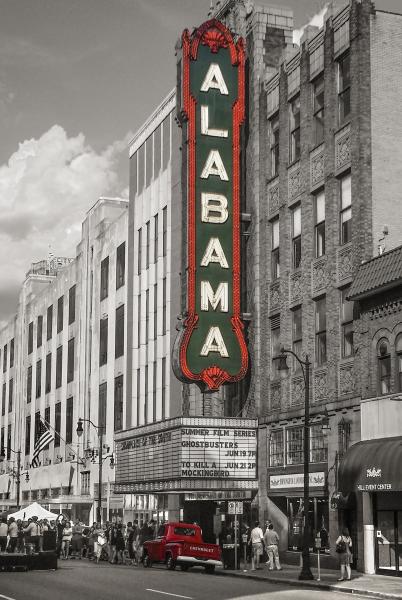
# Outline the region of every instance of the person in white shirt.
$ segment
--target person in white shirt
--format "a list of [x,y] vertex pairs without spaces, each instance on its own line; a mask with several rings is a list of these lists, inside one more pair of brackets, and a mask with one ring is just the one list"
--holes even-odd
[[260,558],[263,553],[263,532],[260,526],[259,522],[255,522],[255,525],[251,532],[250,537],[250,543],[252,547],[252,571],[259,569]]

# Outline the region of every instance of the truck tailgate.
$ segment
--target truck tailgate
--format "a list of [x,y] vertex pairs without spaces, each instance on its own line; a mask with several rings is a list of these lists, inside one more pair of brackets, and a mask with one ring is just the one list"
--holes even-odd
[[220,560],[221,556],[221,552],[219,546],[213,544],[183,543],[182,548],[182,555],[191,556],[200,560],[208,560],[212,559],[216,560]]

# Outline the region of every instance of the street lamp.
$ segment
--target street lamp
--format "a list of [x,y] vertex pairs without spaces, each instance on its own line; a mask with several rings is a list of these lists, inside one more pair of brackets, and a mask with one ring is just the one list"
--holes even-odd
[[103,462],[104,458],[110,458],[110,463],[112,468],[114,468],[114,458],[113,454],[109,456],[103,457],[103,437],[105,426],[101,425],[96,425],[89,419],[79,418],[77,423],[77,427],[76,431],[78,437],[81,437],[83,433],[83,422],[87,422],[91,425],[97,430],[99,437],[99,454],[98,489],[97,521],[101,524],[102,522],[102,512],[101,508],[102,498],[102,488]]
[[[17,509],[21,508],[20,507],[20,494],[21,470],[21,450],[16,451],[8,446],[8,450],[12,452],[17,455],[17,468],[12,470],[11,476],[16,479],[16,499]],[[0,452],[0,462],[4,461],[6,457],[4,446],[2,446]],[[29,481],[29,475],[26,471],[26,481]]]
[[309,509],[309,419],[310,372],[311,364],[307,353],[303,362],[292,350],[286,349],[282,347],[279,356],[273,357],[273,361],[278,361],[278,371],[285,372],[289,370],[287,363],[287,355],[290,354],[297,360],[301,367],[305,385],[305,398],[304,431],[304,442],[303,446],[304,462],[304,525],[303,538],[302,561],[302,568],[299,576],[299,580],[313,580],[314,578],[310,568],[310,561],[309,544],[310,540]]

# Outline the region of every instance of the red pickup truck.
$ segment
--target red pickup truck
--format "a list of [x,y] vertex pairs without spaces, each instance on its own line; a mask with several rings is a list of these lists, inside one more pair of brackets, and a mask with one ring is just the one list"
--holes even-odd
[[179,522],[172,522],[160,526],[157,536],[154,540],[149,540],[144,543],[143,563],[144,567],[151,567],[153,562],[165,563],[168,570],[174,570],[177,564],[183,570],[187,570],[193,566],[203,566],[207,573],[213,573],[216,566],[223,566],[221,559],[221,550],[218,545],[204,543],[202,539],[201,529],[198,525]]

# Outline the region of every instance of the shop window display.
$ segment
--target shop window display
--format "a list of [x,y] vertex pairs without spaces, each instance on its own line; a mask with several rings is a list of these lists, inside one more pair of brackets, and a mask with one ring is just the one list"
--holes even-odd
[[[315,539],[319,532],[321,540],[321,549],[326,551],[329,550],[329,539],[328,535],[329,527],[329,522],[328,499],[324,498],[315,497],[310,499],[309,508],[310,534],[309,546],[312,551],[316,551],[315,544]],[[289,527],[288,534],[288,550],[301,551],[303,544],[303,497],[287,498],[287,507]]]

